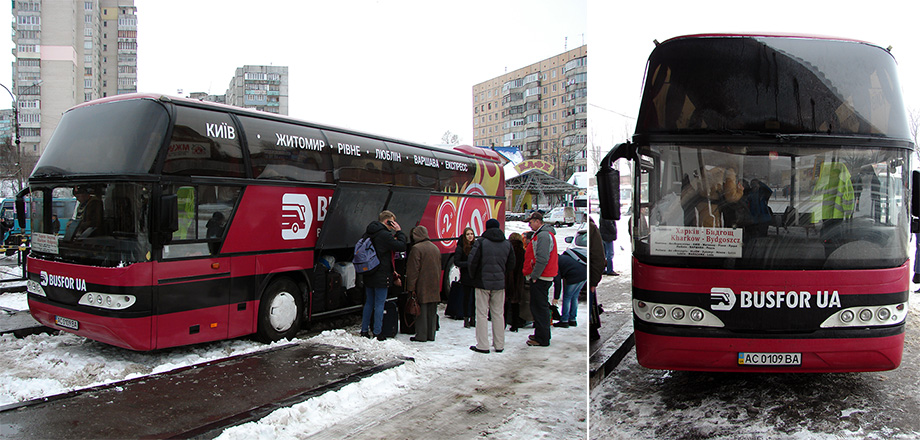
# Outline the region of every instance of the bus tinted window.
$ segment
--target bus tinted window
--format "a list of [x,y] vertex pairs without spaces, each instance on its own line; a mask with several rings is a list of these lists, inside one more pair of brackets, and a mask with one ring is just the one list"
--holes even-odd
[[322,132],[318,129],[273,121],[242,117],[241,122],[246,135],[251,159],[253,177],[260,179],[274,179],[307,182],[333,183],[330,147]]
[[910,134],[904,131],[906,119],[894,60],[889,53],[876,46],[835,40],[759,37],[678,38],[661,44],[650,57],[645,88],[636,133],[740,130],[758,132],[884,135],[890,137],[908,139]]
[[402,186],[411,186],[435,190],[439,189],[439,176],[438,161],[430,151],[402,144],[392,143],[386,143],[391,152],[391,160],[394,164],[396,172],[395,183]]
[[163,169],[163,174],[233,177],[245,177],[239,134],[228,114],[176,106],[177,118],[172,138],[168,147]]
[[164,107],[155,101],[147,100],[132,100],[79,107],[65,113],[35,168],[33,176],[79,173],[94,174],[143,174],[151,171],[167,131],[168,115]]
[[478,172],[476,161],[467,157],[441,153],[436,153],[436,157],[440,160],[441,166],[440,170],[442,189],[449,192],[463,192],[468,184],[473,180],[473,176]]
[[324,133],[329,142],[330,152],[333,164],[334,179],[337,181],[358,182],[374,184],[393,184],[393,169],[391,163],[377,159],[378,151],[387,151],[386,144],[382,141],[341,133],[328,131]]

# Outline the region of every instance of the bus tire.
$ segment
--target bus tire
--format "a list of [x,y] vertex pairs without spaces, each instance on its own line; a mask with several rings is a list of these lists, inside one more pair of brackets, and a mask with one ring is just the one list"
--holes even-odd
[[263,342],[268,343],[284,339],[293,339],[300,329],[304,308],[302,293],[295,282],[288,278],[279,278],[271,282],[262,295],[260,302],[257,329],[257,339]]

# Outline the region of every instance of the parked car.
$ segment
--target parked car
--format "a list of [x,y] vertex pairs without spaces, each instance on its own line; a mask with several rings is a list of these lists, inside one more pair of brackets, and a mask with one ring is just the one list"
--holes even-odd
[[551,210],[544,218],[544,223],[554,224],[554,226],[558,226],[562,225],[571,226],[576,222],[574,207],[568,206],[566,207],[558,207]]
[[582,251],[587,252],[587,247],[588,235],[586,229],[578,230],[575,236],[570,236],[565,238],[565,242],[568,243],[567,249],[576,249]]

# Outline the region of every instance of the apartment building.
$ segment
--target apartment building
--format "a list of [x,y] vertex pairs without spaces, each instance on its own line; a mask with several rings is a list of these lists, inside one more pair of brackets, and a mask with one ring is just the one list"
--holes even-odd
[[13,0],[12,32],[14,61],[12,68],[12,87],[19,109],[18,121],[23,155],[39,155],[49,140],[64,111],[77,104],[99,98],[137,91],[137,27],[136,8],[133,0],[90,0],[67,2],[63,1]]
[[222,103],[239,107],[249,108],[282,115],[288,115],[288,66],[281,66],[248,65],[237,68],[227,90],[224,95],[212,95],[202,92],[194,92],[189,94],[190,98],[205,101]]
[[587,45],[579,47],[483,82],[473,86],[473,124],[475,145],[485,147],[515,147],[521,152],[524,160],[539,159],[554,165],[554,177],[566,180],[575,172],[587,171]]

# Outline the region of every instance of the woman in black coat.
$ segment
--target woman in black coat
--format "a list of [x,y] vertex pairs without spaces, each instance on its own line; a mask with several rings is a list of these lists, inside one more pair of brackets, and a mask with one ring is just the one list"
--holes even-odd
[[521,300],[524,294],[524,283],[523,268],[525,256],[525,247],[523,241],[523,236],[519,233],[512,233],[509,237],[515,257],[515,263],[514,267],[508,268],[505,279],[506,283],[506,293],[505,297],[506,313],[505,311],[506,320],[510,327],[509,331],[513,332],[517,332],[519,327],[523,326],[523,321],[520,315],[520,306]]
[[463,301],[463,307],[464,327],[469,328],[475,326],[475,283],[472,276],[469,271],[469,263],[468,259],[475,237],[475,233],[472,228],[466,227],[462,236],[458,240],[454,256],[454,264],[460,271],[460,283],[463,287],[464,294]]

